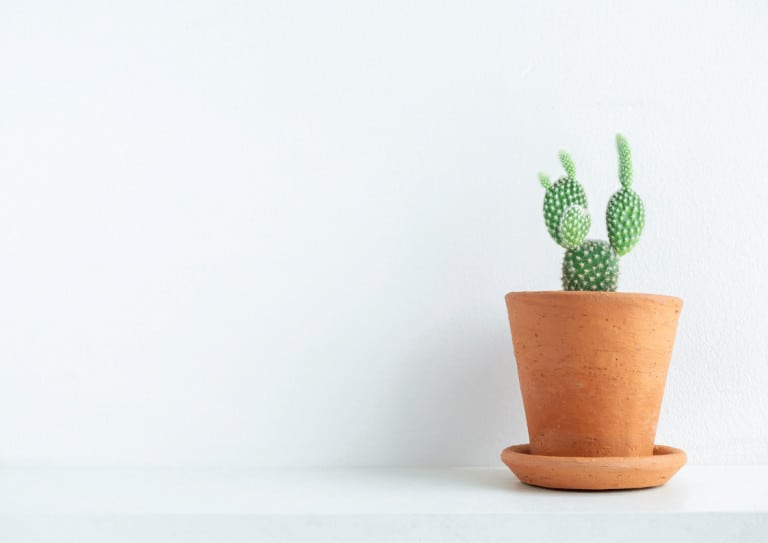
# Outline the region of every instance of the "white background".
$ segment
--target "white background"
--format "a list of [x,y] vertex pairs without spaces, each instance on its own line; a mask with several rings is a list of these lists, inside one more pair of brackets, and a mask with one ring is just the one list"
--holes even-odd
[[543,227],[538,170],[558,176],[557,149],[571,150],[595,220],[590,237],[606,237],[601,213],[618,184],[614,133],[625,132],[635,153],[635,188],[645,200],[648,218],[641,242],[621,263],[620,290],[672,294],[685,299],[657,441],[687,449],[692,463],[768,463],[768,213],[768,3],[454,2],[210,2],[3,2],[0,10],[0,465],[211,465],[256,466],[497,465],[500,448],[527,440],[503,298],[506,291],[559,289],[560,250]]

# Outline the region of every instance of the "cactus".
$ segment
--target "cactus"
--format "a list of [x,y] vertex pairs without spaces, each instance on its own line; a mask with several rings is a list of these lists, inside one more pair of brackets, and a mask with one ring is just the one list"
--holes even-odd
[[641,198],[631,189],[632,177],[631,153],[626,138],[618,133],[616,140],[619,157],[619,177],[622,188],[611,197],[607,206],[606,217],[609,241],[586,239],[591,223],[584,189],[576,179],[575,167],[572,159],[568,153],[561,151],[558,157],[567,174],[553,184],[545,173],[539,173],[539,181],[546,190],[544,201],[544,217],[547,228],[554,241],[566,249],[562,267],[562,283],[565,290],[615,291],[618,283],[619,257],[628,253],[638,241],[644,226],[644,208]]

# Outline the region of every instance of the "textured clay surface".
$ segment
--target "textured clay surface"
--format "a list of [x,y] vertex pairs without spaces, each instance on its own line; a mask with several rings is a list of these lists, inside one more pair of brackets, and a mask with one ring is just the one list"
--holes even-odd
[[553,291],[508,293],[506,300],[532,454],[565,457],[623,457],[652,455],[657,425],[682,299],[658,295],[606,292],[573,292]]
[[643,457],[560,457],[531,455],[528,444],[509,447],[501,453],[502,460],[523,483],[554,489],[605,490],[645,488],[659,486],[667,482],[686,462],[686,455],[682,450],[665,446],[655,446],[652,455]]

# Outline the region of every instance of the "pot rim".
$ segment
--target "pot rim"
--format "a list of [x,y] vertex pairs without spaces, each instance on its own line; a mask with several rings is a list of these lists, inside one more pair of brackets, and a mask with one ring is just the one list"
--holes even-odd
[[530,298],[544,296],[559,296],[575,298],[582,297],[598,297],[620,299],[618,298],[631,299],[642,299],[660,301],[658,302],[677,303],[682,305],[683,299],[676,296],[650,293],[626,292],[592,291],[576,291],[551,290],[547,291],[512,291],[505,294],[505,298]]

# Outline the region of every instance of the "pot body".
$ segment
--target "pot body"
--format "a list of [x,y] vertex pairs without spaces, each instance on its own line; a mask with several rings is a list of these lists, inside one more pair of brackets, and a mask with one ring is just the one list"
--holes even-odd
[[653,454],[655,435],[682,299],[657,295],[607,292],[553,291],[509,293],[505,296],[528,428],[531,454],[554,456],[645,456]]

